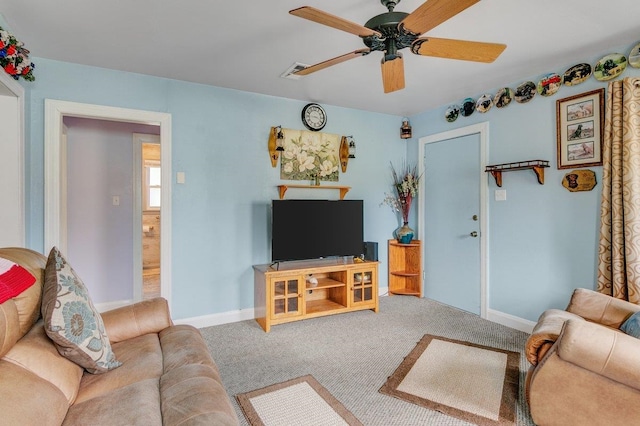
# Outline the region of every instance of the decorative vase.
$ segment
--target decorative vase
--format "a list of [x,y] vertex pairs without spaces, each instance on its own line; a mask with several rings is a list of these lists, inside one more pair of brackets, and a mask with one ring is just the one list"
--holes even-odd
[[402,244],[409,244],[413,240],[414,234],[414,230],[408,226],[408,222],[404,222],[403,226],[402,226],[395,231],[397,241]]

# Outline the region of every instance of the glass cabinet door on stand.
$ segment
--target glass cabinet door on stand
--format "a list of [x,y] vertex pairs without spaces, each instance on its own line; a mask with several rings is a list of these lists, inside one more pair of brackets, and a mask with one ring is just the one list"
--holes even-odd
[[371,268],[365,268],[353,270],[351,273],[351,302],[352,306],[365,305],[375,306],[377,299],[375,292],[377,289],[376,285],[377,281],[376,272],[377,274],[377,268],[369,267]]
[[285,316],[295,316],[303,314],[302,307],[302,294],[304,279],[301,277],[285,277],[287,278],[275,279],[272,280],[273,297],[272,298],[273,307],[271,311],[273,318],[279,318]]

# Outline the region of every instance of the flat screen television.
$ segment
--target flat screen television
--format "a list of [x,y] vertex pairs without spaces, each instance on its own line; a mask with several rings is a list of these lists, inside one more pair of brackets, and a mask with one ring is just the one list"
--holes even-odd
[[342,256],[360,256],[363,252],[363,200],[272,200],[272,226],[271,230],[272,244],[272,262],[313,259]]

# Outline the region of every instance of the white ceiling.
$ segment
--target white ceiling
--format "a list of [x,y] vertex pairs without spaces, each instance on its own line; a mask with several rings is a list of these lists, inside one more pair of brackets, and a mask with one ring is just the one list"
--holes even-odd
[[[365,47],[357,36],[290,15],[289,10],[308,5],[360,24],[386,10],[379,0],[234,0],[110,0],[0,0],[0,10],[11,32],[29,48],[32,56],[171,78],[258,93],[396,115],[412,115],[440,106],[549,72],[561,73],[575,63],[588,61],[595,55],[611,53],[610,49],[640,41],[638,22],[640,7],[638,0],[483,0],[425,34],[431,36],[507,44],[507,48],[493,64],[487,64],[419,56],[404,48],[406,89],[388,94],[383,93],[380,66],[381,52],[374,52],[295,80],[279,78],[295,62],[314,64]],[[423,0],[401,0],[395,11],[412,12]]]

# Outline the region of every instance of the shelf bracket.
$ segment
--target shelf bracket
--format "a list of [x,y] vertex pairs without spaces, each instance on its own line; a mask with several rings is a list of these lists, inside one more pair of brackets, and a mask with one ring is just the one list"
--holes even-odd
[[538,181],[539,184],[544,185],[544,168],[541,166],[533,166],[533,170],[537,177]]
[[498,187],[502,187],[502,171],[494,170],[490,170],[492,171],[489,171],[494,178]]

